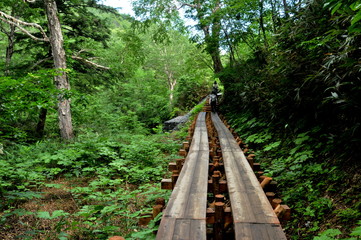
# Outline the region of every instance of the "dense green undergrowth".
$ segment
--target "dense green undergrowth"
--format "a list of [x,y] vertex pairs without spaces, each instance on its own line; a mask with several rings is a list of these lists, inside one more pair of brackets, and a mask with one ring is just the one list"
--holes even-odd
[[150,210],[156,198],[161,197],[168,198],[169,193],[160,190],[160,181],[163,176],[169,160],[176,157],[175,153],[179,148],[177,141],[168,134],[143,135],[139,134],[123,134],[118,137],[104,137],[94,134],[81,135],[72,143],[63,143],[56,141],[41,141],[31,145],[15,145],[4,148],[0,158],[0,191],[1,202],[0,207],[0,238],[5,239],[16,237],[20,239],[106,239],[110,236],[117,235],[127,236],[132,239],[131,235],[142,236],[146,233],[152,235],[150,230],[146,231],[137,225],[137,219],[141,214]]
[[[357,239],[361,236],[360,229],[361,209],[361,198],[359,181],[361,176],[358,172],[357,166],[347,165],[339,159],[332,152],[335,139],[326,134],[322,134],[321,129],[316,127],[304,132],[294,133],[285,129],[276,129],[249,114],[228,114],[229,121],[236,130],[256,153],[257,159],[265,170],[265,174],[273,177],[278,183],[278,193],[282,199],[292,210],[292,220],[285,226],[289,239],[326,239]],[[329,229],[318,237],[314,237],[326,229]]]

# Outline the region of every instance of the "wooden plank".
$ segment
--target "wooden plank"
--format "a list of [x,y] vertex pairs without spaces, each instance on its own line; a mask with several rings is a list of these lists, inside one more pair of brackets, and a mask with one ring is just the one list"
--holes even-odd
[[287,240],[287,239],[283,230],[281,226],[282,225],[276,224],[269,224],[267,228],[268,234],[270,237],[270,239],[276,239],[283,240]]
[[156,240],[169,240],[173,239],[173,235],[175,226],[176,219],[174,218],[168,218],[163,215],[160,225],[158,229]]
[[231,202],[232,211],[234,220],[234,222],[256,222],[256,217],[255,217],[251,207],[252,202],[249,201],[249,196],[247,195],[249,191],[246,190],[246,186],[242,178],[242,173],[237,174],[233,171],[236,167],[234,161],[228,161],[227,157],[224,156],[224,161],[226,173],[228,189]]
[[253,240],[252,235],[250,224],[251,223],[234,223],[235,235],[235,239],[249,240]]
[[198,152],[191,150],[187,157],[184,165],[179,177],[176,185],[172,193],[167,207],[165,211],[165,216],[170,217],[181,217],[187,204],[189,194],[192,183],[192,179],[194,174],[196,162],[198,156]]
[[191,220],[191,228],[190,239],[202,240],[206,240],[207,237],[206,232],[206,221],[204,220]]
[[269,235],[268,234],[267,229],[269,224],[250,224],[253,239],[270,239]]
[[206,240],[206,224],[205,220],[182,219],[181,219],[177,219],[175,224],[175,228],[172,240]]
[[196,174],[193,175],[193,182],[191,186],[187,207],[183,217],[187,218],[196,219],[205,219],[206,214],[207,200],[207,196],[208,174],[208,151],[200,151],[198,157]]
[[262,239],[282,240],[286,239],[278,220],[259,182],[247,160],[242,150],[241,150],[233,136],[221,121],[217,115],[212,113],[212,119],[218,134],[223,156],[224,166],[231,203],[235,232],[235,238],[244,240],[251,239],[255,240]]
[[183,240],[190,239],[191,224],[191,220],[187,219],[177,219],[175,225],[173,240]]
[[[205,122],[205,113],[199,113],[191,144],[188,153],[174,189],[168,202],[168,205],[164,211],[161,223],[160,230],[157,235],[157,239],[206,239],[206,218],[207,196],[208,175],[209,157],[209,152],[208,135]],[[171,234],[165,231],[167,227]]]
[[234,218],[234,222],[248,222],[271,223],[280,223],[277,217],[274,213],[271,206],[260,185],[252,169],[243,153],[238,146],[233,136],[220,120],[216,114],[212,114],[212,119],[217,130],[219,137],[222,150],[224,165],[227,178],[229,192],[232,206],[232,210]]
[[235,239],[248,240],[287,240],[287,239],[280,225],[276,224],[269,224],[249,223],[236,223],[234,224],[235,232]]
[[[200,113],[197,120],[195,132],[190,149],[175,187],[170,198],[168,206],[165,212],[165,216],[183,218],[186,213],[190,193],[199,191],[204,192],[205,197],[196,199],[199,204],[199,201],[204,201],[204,206],[206,203],[207,180],[208,162],[208,153],[209,149],[208,142],[208,136],[205,124],[205,113]],[[197,218],[201,218],[201,213],[203,218],[205,218],[206,209],[200,210],[192,214],[198,214]],[[200,149],[206,147],[206,150],[199,150],[199,144],[202,142]],[[193,179],[197,179],[196,185],[193,183]],[[191,186],[197,186],[200,190],[193,187]]]

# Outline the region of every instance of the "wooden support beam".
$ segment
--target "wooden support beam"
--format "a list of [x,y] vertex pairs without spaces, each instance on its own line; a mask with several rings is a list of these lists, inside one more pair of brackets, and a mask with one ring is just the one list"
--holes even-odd
[[183,150],[184,148],[187,152],[189,149],[189,147],[190,145],[188,141],[184,142],[183,143]]
[[225,198],[224,199],[224,195],[220,194],[216,194],[218,195],[215,195],[215,202],[224,202]]
[[175,186],[179,176],[179,171],[175,170],[174,172],[173,170],[173,173],[171,177],[172,183],[172,188],[173,190]]
[[261,169],[261,164],[259,163],[253,163],[253,170],[256,171],[260,171]]
[[230,207],[226,207],[224,211],[224,222],[225,220],[224,225],[224,229],[227,230],[227,229],[233,222],[233,218],[232,214],[231,209]]
[[125,238],[120,236],[111,236],[113,237],[109,237],[108,240],[125,240]]
[[161,211],[162,213],[163,207],[163,205],[156,205],[154,206],[153,207],[153,213],[152,211],[153,220]]
[[291,209],[286,205],[281,205],[284,210],[284,212],[282,218],[283,221],[287,221],[291,220]]
[[228,192],[228,190],[227,181],[225,180],[220,180],[219,183],[219,191],[220,193],[224,193]]
[[161,184],[161,189],[171,190],[172,188],[172,180],[170,179],[162,179]]
[[282,202],[282,200],[278,198],[276,198],[272,200],[271,204],[273,209],[276,209]]
[[274,210],[275,213],[280,220],[286,220],[284,221],[290,220],[291,214],[291,209],[286,205],[278,205]]
[[168,170],[170,171],[177,170],[177,167],[176,162],[170,162],[168,165]]
[[277,186],[279,184],[275,181],[273,180],[264,188],[265,192],[277,192]]
[[255,173],[256,177],[259,178],[265,173],[262,171],[258,171],[256,172]]
[[142,213],[139,218],[138,223],[138,225],[143,226],[145,226],[149,224],[149,223],[153,218],[153,217],[152,213]]
[[183,156],[181,157],[186,157],[187,153],[188,152],[184,149],[180,149],[178,155]]
[[214,233],[214,240],[221,240],[225,238],[223,238],[224,222],[224,208],[225,204],[222,202],[216,202],[215,205],[215,214]]
[[261,183],[261,187],[264,189],[266,185],[268,185],[272,180],[272,178],[271,177],[267,177],[263,179]]
[[262,175],[258,177],[258,181],[261,183],[267,176],[263,175]]
[[163,205],[161,206],[165,207],[165,199],[160,197],[161,198],[157,198],[156,201],[156,205]]
[[[219,183],[219,194],[225,193],[228,192],[227,181],[225,180],[220,180]],[[213,193],[214,192],[213,189],[213,182],[211,178],[209,181],[208,179],[208,191],[209,193]]]
[[221,149],[218,149],[216,152],[216,156],[221,157],[222,157],[222,153]]
[[214,209],[210,208],[207,208],[206,213],[206,224],[214,224],[214,213],[215,213]]
[[275,193],[273,192],[266,192],[266,195],[270,203],[272,203],[272,202],[275,197]]
[[185,159],[183,158],[179,159],[176,159],[176,169],[180,172],[182,170],[183,164]]
[[215,196],[220,193],[219,186],[220,175],[216,174],[215,174],[213,175],[212,175],[213,191],[214,196]]

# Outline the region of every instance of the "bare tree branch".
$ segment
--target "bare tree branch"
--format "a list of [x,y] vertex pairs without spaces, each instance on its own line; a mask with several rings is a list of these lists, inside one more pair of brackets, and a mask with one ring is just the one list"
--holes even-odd
[[34,69],[34,68],[44,62],[53,58],[54,57],[47,57],[49,58],[45,58],[38,61],[30,67],[30,70]]
[[89,60],[97,59],[100,57],[93,57],[86,59],[82,57],[79,56],[81,53],[89,51],[86,49],[82,49],[77,52],[77,53],[70,57],[73,59],[78,60],[90,65],[94,66],[94,67],[106,70],[108,70],[111,68],[103,66],[99,64],[95,63]]
[[106,70],[110,70],[111,68],[103,66],[99,64],[93,62],[87,59],[85,59],[76,55],[75,56],[71,56],[72,59],[78,60],[83,62],[87,64],[95,67],[101,69]]
[[[15,26],[21,30],[24,33],[33,39],[37,41],[44,41],[48,42],[49,40],[43,28],[38,24],[34,23],[30,23],[22,21],[7,14],[1,11],[0,12],[0,20],[1,20],[11,25]],[[28,26],[33,27],[39,30],[43,36],[43,38],[39,38],[35,36],[27,30],[21,26]]]
[[186,2],[180,2],[181,5],[180,8],[184,7],[182,6],[187,6],[193,8],[197,8],[198,6],[194,4],[184,3]]

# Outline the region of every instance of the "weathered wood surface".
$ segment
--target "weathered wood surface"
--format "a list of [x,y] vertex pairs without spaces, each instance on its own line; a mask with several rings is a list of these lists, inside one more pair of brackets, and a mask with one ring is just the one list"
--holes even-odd
[[271,206],[260,184],[246,158],[242,150],[238,145],[233,136],[227,128],[221,121],[217,114],[212,113],[212,121],[217,131],[222,151],[225,171],[227,179],[228,188],[232,211],[236,239],[252,239],[256,240],[261,239],[265,240],[270,239],[279,240],[286,239],[285,235],[282,231],[280,223]]
[[195,239],[199,240],[206,239],[206,218],[207,196],[208,175],[209,155],[208,135],[205,120],[205,114],[207,113],[201,112],[198,117],[195,130],[190,148],[176,184],[163,215],[157,235],[157,239],[161,240],[174,239]]
[[250,240],[265,240],[269,239],[276,240],[281,240],[286,239],[285,235],[280,225],[281,224],[277,224],[249,223],[235,223],[234,226],[236,232],[235,235],[235,239]]

